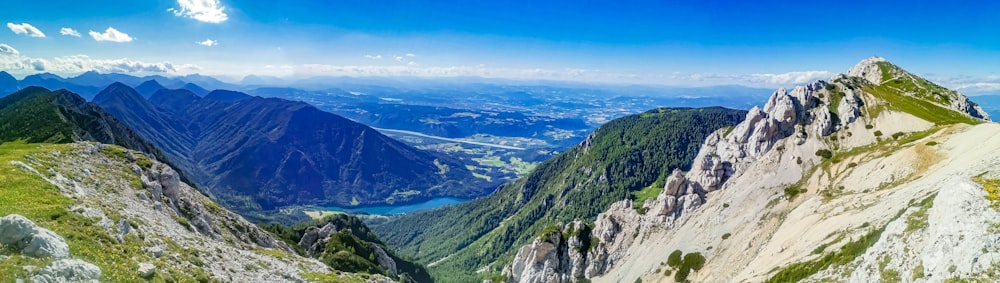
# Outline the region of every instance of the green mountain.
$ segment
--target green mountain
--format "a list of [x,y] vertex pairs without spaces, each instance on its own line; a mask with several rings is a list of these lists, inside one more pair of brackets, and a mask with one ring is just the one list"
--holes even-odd
[[[383,135],[371,128],[316,108],[305,103],[273,98],[252,97],[238,92],[216,90],[201,98],[188,90],[161,90],[153,94],[148,101],[127,85],[117,83],[110,86],[96,96],[94,101],[113,115],[164,150],[191,179],[225,206],[259,222],[269,222],[278,212],[265,215],[260,212],[307,205],[348,207],[360,205],[405,204],[445,196],[470,198],[483,195],[496,186],[474,176],[457,161],[417,149]],[[295,219],[277,219],[286,223],[306,218],[304,214]]]
[[110,115],[97,105],[86,101],[78,95],[66,90],[51,91],[41,87],[28,87],[0,99],[0,142],[5,141],[24,140],[31,143],[67,143],[77,141],[90,141],[117,145],[151,154],[160,160],[168,160],[157,148]]
[[529,242],[543,229],[556,223],[582,219],[592,220],[614,202],[631,197],[641,198],[656,194],[657,188],[662,188],[665,177],[675,169],[688,170],[705,137],[716,130],[737,124],[745,117],[747,111],[714,108],[662,108],[613,120],[600,127],[581,144],[541,164],[528,175],[503,186],[491,195],[465,203],[433,210],[408,214],[373,227],[380,236],[402,253],[413,256],[418,262],[427,264],[436,280],[443,282],[472,282],[481,280],[487,273],[475,273],[482,269],[495,272],[512,258],[518,246]]
[[386,247],[384,243],[359,218],[346,214],[334,214],[321,219],[298,224],[288,227],[277,224],[266,224],[261,227],[272,232],[294,247],[300,254],[318,259],[332,268],[341,271],[383,275],[398,278],[403,282],[433,282],[425,267],[400,257]]

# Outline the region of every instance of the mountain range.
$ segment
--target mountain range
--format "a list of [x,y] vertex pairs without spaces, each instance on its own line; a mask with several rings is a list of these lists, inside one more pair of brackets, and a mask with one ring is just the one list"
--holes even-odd
[[492,185],[476,177],[457,161],[419,150],[387,137],[368,127],[317,109],[305,103],[273,98],[254,97],[235,91],[215,90],[202,97],[186,89],[156,91],[147,101],[135,90],[123,83],[114,83],[95,96],[94,102],[162,149],[200,187],[204,188],[226,206],[245,214],[303,205],[350,207],[360,205],[403,204],[444,196],[470,198],[488,193]]
[[[0,228],[4,250],[0,252],[0,280],[48,282],[135,281],[209,281],[223,278],[240,281],[316,281],[373,279],[406,282],[430,282],[429,275],[423,267],[398,256],[384,245],[359,219],[346,215],[337,215],[287,228],[277,224],[266,226],[270,234],[203,195],[216,190],[198,190],[186,184],[187,179],[167,163],[169,153],[164,153],[141,135],[157,132],[154,140],[179,133],[154,131],[183,128],[167,119],[157,119],[158,112],[134,90],[121,83],[114,83],[89,102],[69,90],[50,91],[41,87],[27,87],[0,99],[0,157],[3,161],[0,198]],[[273,116],[302,116],[335,134],[339,128],[358,130],[363,144],[351,148],[386,146],[376,158],[382,158],[408,148],[390,148],[401,144],[380,145],[377,137],[365,137],[363,132],[375,132],[366,127],[298,103],[275,99],[260,99],[257,106],[248,106],[247,113],[266,105],[278,103],[264,120],[282,123]],[[237,92],[215,91],[203,98],[184,90],[163,90],[153,96],[170,98],[184,97],[229,105],[254,98]],[[136,107],[121,119],[150,122],[137,132],[108,113],[99,104]],[[425,156],[410,148],[408,165],[430,163],[434,171],[425,174],[435,177],[449,163],[417,159]],[[323,134],[312,139],[293,137],[310,145],[326,146]],[[392,173],[389,163],[377,167],[382,174]],[[236,160],[249,167],[262,165],[251,160]],[[301,127],[285,126],[290,133],[299,133]],[[182,166],[192,161],[175,156]],[[266,275],[248,272],[267,268]],[[280,167],[288,168],[293,165],[277,162]],[[291,122],[310,124],[292,117]],[[340,167],[326,159],[327,166]],[[420,182],[419,177],[403,176]],[[292,149],[302,154],[307,149]],[[357,168],[347,163],[343,168]]]
[[103,74],[93,71],[89,71],[76,76],[66,78],[50,73],[44,73],[28,75],[19,81],[8,73],[0,70],[0,95],[5,95],[24,87],[38,86],[53,90],[64,89],[74,92],[89,101],[101,90],[114,83],[118,82],[139,88],[145,96],[162,88],[184,88],[204,94],[208,92],[205,88],[216,89],[243,89],[237,85],[226,83],[212,77],[194,74],[169,78],[164,76],[156,75],[139,77],[126,74],[114,73]]
[[150,154],[157,158],[166,162],[167,158],[159,149],[94,103],[90,103],[74,93],[64,90],[53,91],[40,87],[28,87],[0,99],[0,141],[4,142],[21,140],[32,143],[63,143],[79,141],[87,141],[118,145]]

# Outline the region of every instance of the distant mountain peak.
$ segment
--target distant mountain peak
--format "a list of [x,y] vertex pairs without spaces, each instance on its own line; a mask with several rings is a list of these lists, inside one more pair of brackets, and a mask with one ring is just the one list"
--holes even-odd
[[135,90],[131,88],[131,87],[121,82],[114,82],[109,85],[104,89],[106,90],[110,89],[115,90],[124,89]]
[[115,82],[110,85],[100,92],[94,97],[93,101],[97,103],[106,103],[109,101],[120,101],[128,103],[133,103],[139,101],[146,101],[136,90],[125,84],[120,82]]
[[10,93],[17,91],[19,84],[16,78],[11,75],[5,71],[0,71],[0,97],[4,96]]
[[192,83],[186,83],[182,88],[190,91],[200,96],[205,96],[209,91],[196,84]]
[[252,96],[241,92],[226,90],[214,90],[204,96],[205,99],[221,101],[225,101],[232,102],[239,101],[252,98]]
[[32,85],[33,86],[28,86],[20,90],[18,93],[29,93],[46,92],[50,92],[50,90],[44,87],[40,86],[36,86]]
[[144,98],[148,99],[155,93],[166,88],[157,81],[152,79],[146,81],[135,87],[135,90],[141,94]]
[[145,81],[137,87],[146,86],[156,86],[161,88],[165,88],[157,81],[152,79]]

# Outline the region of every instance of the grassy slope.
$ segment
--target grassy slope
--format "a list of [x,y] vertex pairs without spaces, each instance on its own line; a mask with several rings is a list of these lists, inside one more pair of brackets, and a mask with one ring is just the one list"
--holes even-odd
[[[124,243],[117,242],[93,219],[68,210],[76,201],[60,193],[59,189],[38,176],[10,163],[16,161],[28,163],[29,158],[44,165],[34,168],[46,173],[45,168],[60,162],[53,153],[65,154],[73,146],[68,144],[30,144],[19,141],[0,144],[0,216],[19,214],[28,218],[40,226],[51,230],[65,238],[70,248],[71,256],[97,265],[102,271],[102,282],[137,282],[146,281],[136,272],[139,262],[152,262],[159,268],[150,282],[204,282],[213,281],[208,274],[207,266],[201,266],[197,254],[206,252],[180,247],[168,238],[162,238],[168,245],[167,256],[155,259],[143,250],[144,242],[133,233],[126,234]],[[0,254],[11,256],[0,264],[0,282],[13,282],[17,278],[30,278],[31,274],[23,270],[24,266],[44,267],[52,259],[39,259],[22,256],[0,246]],[[365,275],[343,274],[314,274],[304,276],[319,282],[365,282]],[[113,178],[137,178],[124,168],[106,167],[95,173],[109,180]],[[123,218],[113,207],[107,206],[102,208],[110,220],[116,223]],[[123,149],[109,146],[112,150],[102,152],[112,158],[117,158],[114,153]],[[283,258],[290,256],[276,250],[259,250],[263,253],[280,253],[276,257]],[[126,219],[130,222],[142,223],[142,219]],[[177,264],[173,261],[185,262],[189,264]],[[139,180],[131,180],[136,186]]]
[[878,62],[882,74],[883,80],[882,84],[866,86],[863,90],[886,102],[889,109],[911,114],[921,119],[940,125],[960,123],[977,124],[983,121],[943,106],[950,104],[953,95],[959,95],[953,91],[932,83],[924,79],[911,74],[888,62]]
[[[139,261],[152,261],[151,257],[142,250],[142,241],[133,234],[126,237],[125,243],[119,243],[100,227],[95,220],[70,212],[66,209],[75,202],[61,194],[58,188],[39,177],[12,164],[13,160],[22,161],[30,155],[44,163],[53,162],[40,157],[46,156],[50,152],[67,150],[69,145],[26,144],[22,142],[0,144],[0,189],[0,215],[20,214],[64,237],[69,245],[71,256],[94,264],[101,268],[103,280],[121,282],[142,280],[136,272]],[[0,268],[0,280],[10,281],[14,278],[22,278],[31,277],[20,267],[26,265],[43,266],[52,260],[35,259],[13,254]],[[199,277],[205,278],[205,272],[199,269],[178,267],[175,272],[170,272],[165,276],[157,275],[153,282],[161,282],[169,278],[184,281],[195,280]]]
[[574,219],[592,219],[614,202],[629,198],[631,193],[648,187],[675,168],[688,169],[704,138],[710,133],[722,127],[735,125],[745,116],[745,112],[718,108],[698,109],[659,109],[614,120],[596,130],[588,148],[578,146],[539,165],[531,174],[505,185],[489,196],[466,203],[435,210],[414,213],[375,227],[380,236],[403,253],[413,255],[420,262],[429,264],[444,258],[448,259],[430,265],[432,274],[441,282],[469,282],[481,280],[486,274],[473,272],[485,266],[493,266],[492,271],[496,271],[513,256],[516,247],[529,241],[544,228],[558,222],[568,222]]

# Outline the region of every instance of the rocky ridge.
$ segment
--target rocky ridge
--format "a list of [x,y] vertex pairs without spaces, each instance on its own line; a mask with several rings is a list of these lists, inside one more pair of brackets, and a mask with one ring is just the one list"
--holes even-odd
[[[116,146],[92,143],[75,143],[63,145],[44,145],[23,159],[10,162],[26,172],[35,175],[54,185],[71,204],[67,207],[69,220],[88,236],[75,235],[68,243],[71,248],[81,250],[80,258],[99,266],[96,276],[103,281],[132,281],[142,278],[164,280],[217,280],[225,282],[300,282],[318,280],[331,276],[358,281],[389,282],[393,280],[378,275],[361,277],[332,270],[317,260],[296,255],[292,247],[237,215],[223,208],[180,180],[178,173],[165,164],[153,160],[140,153]],[[65,241],[61,249],[54,245],[52,261],[47,267],[36,271],[25,266],[26,274],[0,274],[0,278],[27,276],[38,282],[66,282],[42,280],[72,274],[91,274],[86,262],[65,257]],[[45,233],[46,229],[38,227],[32,237],[46,236],[61,237]]]
[[[638,277],[644,280],[672,282],[658,270],[671,268],[662,265],[671,249],[687,252],[699,251],[708,255],[710,272],[695,273],[699,281],[761,281],[784,264],[802,260],[802,256],[777,258],[760,253],[763,247],[780,246],[778,253],[788,253],[792,246],[787,243],[774,244],[776,229],[793,224],[784,224],[799,205],[836,200],[851,183],[867,189],[854,192],[853,197],[878,189],[897,188],[919,179],[931,161],[917,162],[914,168],[887,161],[893,158],[905,159],[928,154],[926,148],[897,141],[906,137],[918,138],[944,131],[973,131],[961,126],[943,126],[944,122],[930,120],[927,115],[912,114],[901,106],[929,92],[903,91],[907,84],[894,81],[904,77],[927,89],[937,86],[904,71],[881,58],[873,57],[864,60],[844,75],[787,90],[779,88],[762,108],[753,108],[742,123],[730,129],[723,129],[706,138],[690,172],[673,171],[659,196],[649,200],[637,211],[628,200],[617,203],[596,218],[592,233],[595,242],[584,252],[574,253],[564,252],[544,236],[521,248],[504,273],[509,282],[572,282],[581,278],[603,281],[631,281]],[[988,120],[988,116],[958,92],[933,89],[933,94],[948,96],[932,103],[940,108],[959,112],[971,122]],[[838,223],[842,237],[859,234],[862,229],[844,227],[854,223]],[[865,223],[885,226],[891,221],[883,215]],[[887,88],[902,94],[902,99],[884,94]],[[905,205],[881,203],[896,210],[910,207]],[[834,207],[835,212],[846,215],[847,207]],[[751,263],[764,264],[768,269],[755,269]],[[743,243],[744,248],[730,247],[728,243]],[[839,162],[828,161],[835,151]],[[888,81],[899,87],[879,86]],[[890,156],[866,154],[865,150]],[[832,246],[844,245],[844,241],[834,242]],[[725,229],[744,231],[740,235]],[[830,152],[830,157],[821,156],[823,151]],[[891,138],[883,133],[895,133]],[[728,247],[713,250],[723,244]],[[743,252],[756,247],[755,252]],[[909,216],[913,209],[904,210]],[[858,177],[864,173],[874,176]],[[742,269],[731,266],[748,266]]]

